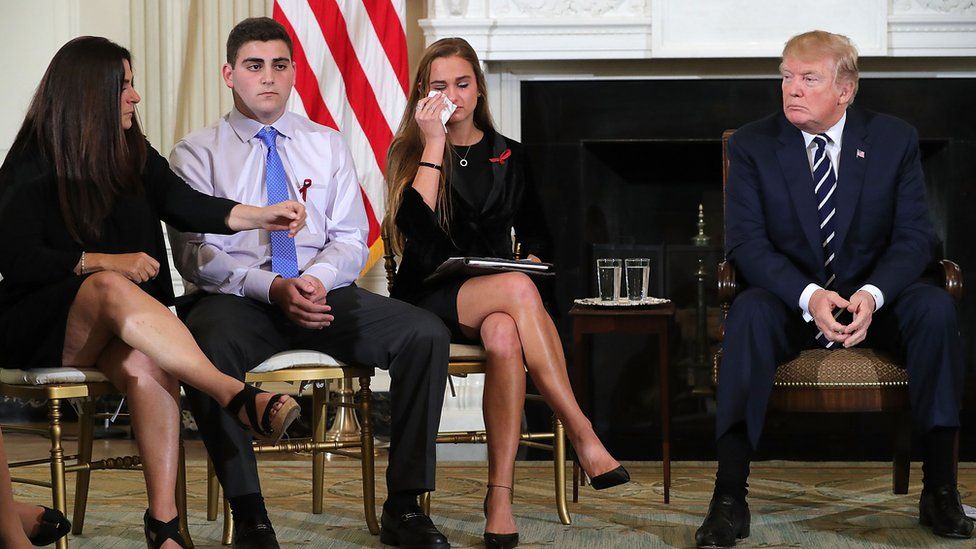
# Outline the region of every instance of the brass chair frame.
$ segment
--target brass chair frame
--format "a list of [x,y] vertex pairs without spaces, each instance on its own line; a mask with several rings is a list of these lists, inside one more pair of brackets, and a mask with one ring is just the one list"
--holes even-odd
[[[557,514],[562,524],[569,525],[572,521],[568,509],[566,487],[566,448],[565,429],[561,421],[553,414],[552,423],[554,429],[550,432],[521,432],[519,444],[526,447],[545,450],[553,453],[554,491]],[[451,376],[464,377],[470,374],[483,374],[487,371],[482,347],[480,356],[451,357],[448,366],[449,382]],[[439,432],[436,440],[438,444],[449,443],[454,444],[487,443],[487,431],[471,431]],[[388,236],[384,230],[382,236],[384,247],[384,267],[386,272],[388,288],[392,288],[393,278],[397,268],[397,261],[390,246]],[[430,492],[421,496],[421,505],[426,513],[430,513]],[[536,394],[526,394],[526,402],[544,402],[543,396]],[[514,499],[514,478],[512,495]],[[547,444],[541,441],[552,441]],[[453,381],[451,385],[453,392]]]
[[[46,435],[51,440],[50,458],[25,460],[8,463],[9,469],[47,464],[50,468],[50,481],[39,481],[32,479],[13,477],[13,481],[52,489],[53,508],[67,515],[66,496],[66,474],[73,473],[77,474],[72,521],[72,535],[82,534],[87,506],[88,494],[92,471],[103,470],[142,470],[140,456],[119,456],[92,461],[94,420],[101,415],[94,413],[94,397],[122,394],[109,382],[104,382],[58,383],[39,385],[25,385],[0,383],[0,395],[22,399],[46,402],[48,411],[48,428],[28,427],[21,425],[3,425],[3,431]],[[63,406],[71,399],[80,399],[79,433],[77,453],[66,455],[63,446]],[[180,532],[190,548],[194,546],[187,526],[185,456],[183,443],[181,438],[176,493],[176,499],[180,522]],[[59,539],[56,545],[57,549],[66,549],[68,545],[68,536]]]
[[[816,384],[799,386],[780,382],[775,382],[769,405],[770,409],[785,412],[830,413],[853,412],[892,412],[900,415],[896,426],[892,478],[894,494],[906,494],[908,490],[912,425],[906,373],[904,380],[889,384],[834,384],[827,386]],[[718,265],[718,291],[723,317],[723,337],[725,319],[738,290],[734,265],[728,259]],[[957,301],[962,298],[963,284],[961,270],[957,264],[944,258],[940,262],[944,288]],[[723,185],[723,211],[725,206],[727,180],[730,160],[728,148],[729,140],[735,130],[724,130],[722,137]],[[713,383],[718,384],[718,375],[721,356],[720,350],[713,358]],[[870,361],[865,360],[865,368],[871,367]],[[816,350],[801,351],[801,356]]]
[[[293,365],[287,368],[263,373],[249,372],[245,378],[245,382],[256,385],[277,382],[297,384],[313,383],[312,400],[313,404],[312,435],[308,438],[283,440],[276,444],[254,441],[253,446],[255,453],[307,452],[312,454],[312,513],[320,515],[323,511],[325,467],[325,453],[333,453],[361,459],[364,511],[367,527],[371,534],[379,535],[379,528],[375,507],[375,470],[373,432],[370,417],[371,401],[370,379],[374,374],[374,368],[357,366],[338,366],[309,363]],[[359,440],[354,442],[328,441],[326,437],[327,410],[329,403],[329,383],[333,380],[350,380],[359,380],[358,403],[336,402],[335,406],[352,408],[358,412],[361,427]],[[220,486],[211,462],[208,458],[207,507],[207,520],[216,521]],[[222,542],[226,546],[233,543],[233,521],[228,502],[225,497]],[[349,448],[358,448],[360,452],[348,452]]]

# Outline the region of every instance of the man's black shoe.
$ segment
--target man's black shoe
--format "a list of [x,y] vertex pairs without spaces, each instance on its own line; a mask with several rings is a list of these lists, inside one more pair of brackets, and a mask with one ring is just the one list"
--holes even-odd
[[933,490],[923,489],[919,502],[919,521],[922,525],[931,527],[933,533],[943,537],[964,539],[972,537],[974,528],[974,521],[967,517],[962,507],[959,493],[954,485],[946,485]]
[[746,502],[740,502],[731,496],[725,495],[720,496],[716,495],[711,500],[708,512],[701,526],[696,533],[696,544],[698,548],[719,548],[734,547],[737,539],[743,539],[748,537],[750,533],[750,513]]
[[450,545],[445,537],[436,527],[428,516],[417,507],[412,511],[397,516],[389,512],[384,505],[381,520],[380,541],[385,544],[396,546],[406,549],[449,549]]
[[236,549],[280,549],[275,532],[269,521],[260,521],[244,520],[242,521],[235,521],[234,528],[234,542],[233,547]]

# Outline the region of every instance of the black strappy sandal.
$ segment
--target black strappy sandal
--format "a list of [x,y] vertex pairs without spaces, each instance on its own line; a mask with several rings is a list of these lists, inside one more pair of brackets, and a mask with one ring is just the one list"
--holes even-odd
[[[277,443],[290,425],[300,414],[300,407],[296,401],[287,395],[283,394],[274,394],[265,407],[260,423],[257,417],[256,402],[257,396],[266,392],[245,383],[243,389],[230,400],[226,409],[244,429],[249,430],[260,438],[269,440],[273,443]],[[245,409],[249,424],[245,423],[239,419],[239,413],[242,407]],[[272,415],[275,404],[285,399],[279,410]]]
[[43,511],[37,531],[34,535],[29,537],[29,541],[35,546],[44,546],[52,544],[69,533],[71,525],[65,515],[58,511],[41,505]]
[[155,519],[149,515],[148,509],[144,515],[144,531],[148,549],[158,549],[168,540],[172,540],[181,547],[186,548],[187,546],[179,531],[179,515],[166,523]]

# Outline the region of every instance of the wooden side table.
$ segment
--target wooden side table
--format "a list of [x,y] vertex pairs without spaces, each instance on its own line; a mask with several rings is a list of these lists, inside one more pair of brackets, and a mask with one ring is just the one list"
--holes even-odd
[[[574,360],[573,383],[578,401],[585,414],[589,415],[591,408],[590,368],[588,363],[589,339],[585,336],[594,334],[623,333],[657,335],[659,343],[659,355],[662,449],[662,458],[664,482],[664,502],[669,504],[671,479],[670,462],[669,362],[669,345],[670,329],[676,309],[672,302],[658,306],[635,308],[590,307],[574,305],[570,311],[573,322]],[[577,462],[574,467],[573,501],[578,501],[579,467]]]

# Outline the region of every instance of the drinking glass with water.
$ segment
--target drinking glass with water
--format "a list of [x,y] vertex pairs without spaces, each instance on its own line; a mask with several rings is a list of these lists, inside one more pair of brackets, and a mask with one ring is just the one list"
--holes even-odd
[[625,262],[627,290],[627,296],[630,301],[641,301],[648,297],[649,270],[649,258],[627,258]]
[[597,264],[599,295],[601,301],[618,301],[620,297],[622,263],[620,259],[598,259]]

